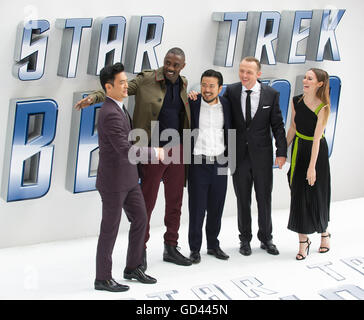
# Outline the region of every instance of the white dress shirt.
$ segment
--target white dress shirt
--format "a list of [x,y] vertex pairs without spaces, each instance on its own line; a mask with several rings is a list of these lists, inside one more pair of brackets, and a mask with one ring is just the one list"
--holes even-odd
[[109,96],[106,96],[115,102],[120,108],[123,112],[125,114],[128,116],[125,112],[123,108],[124,105],[122,101],[119,101],[114,99]]
[[[252,91],[250,95],[251,103],[251,119],[253,119],[258,108],[260,96],[261,86],[259,82],[257,81],[255,85],[253,86]],[[246,119],[246,99],[247,95],[246,90],[248,90],[246,87],[242,86],[241,102],[243,115],[244,115],[244,119]]]
[[224,121],[223,108],[219,99],[217,104],[210,105],[201,98],[201,103],[199,121],[199,132],[197,140],[195,145],[193,154],[196,155],[217,156],[223,153],[225,149],[224,140],[224,129],[223,131]]

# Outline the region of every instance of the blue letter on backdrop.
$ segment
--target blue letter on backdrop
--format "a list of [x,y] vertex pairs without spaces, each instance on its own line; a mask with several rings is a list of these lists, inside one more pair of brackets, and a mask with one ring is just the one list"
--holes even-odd
[[76,77],[77,68],[81,41],[83,28],[87,28],[91,27],[92,23],[92,18],[78,18],[76,19],[57,19],[56,22],[57,27],[63,30],[63,33],[61,47],[59,61],[57,75],[69,78],[73,78]]
[[136,74],[140,72],[144,69],[156,69],[159,67],[155,49],[161,43],[162,39],[164,20],[162,16],[132,16],[131,21],[127,47],[125,61],[125,71]]
[[275,65],[276,61],[273,45],[273,41],[277,39],[280,21],[280,12],[248,12],[248,18],[245,33],[242,58],[249,56],[254,56],[264,64]]
[[12,100],[9,116],[9,125],[7,137],[7,149],[10,158],[5,166],[7,177],[6,199],[8,202],[12,201],[38,198],[44,196],[50,188],[54,148],[51,144],[55,136],[58,110],[58,104],[53,100],[47,99],[21,100]]
[[329,10],[313,10],[313,15],[310,30],[310,34],[308,38],[307,47],[307,60],[318,61],[328,60],[335,61],[340,61],[340,55],[335,32],[338,25],[342,17],[346,10],[342,9],[334,11]]
[[29,80],[37,80],[41,78],[44,73],[46,54],[47,50],[48,36],[44,36],[44,34],[50,27],[48,20],[33,20],[35,21],[30,21],[26,24],[22,23],[18,25],[16,40],[15,53],[14,55],[16,63],[13,68],[13,75],[19,79],[24,81]]
[[113,17],[100,18],[96,19],[92,31],[90,50],[89,58],[88,62],[87,73],[91,75],[99,75],[100,71],[104,66],[113,64],[119,62],[121,62],[123,49],[126,23],[126,19],[121,16],[111,16]]
[[[67,173],[66,182],[66,186],[69,191],[73,193],[77,193],[95,190],[96,174],[98,163],[98,145],[97,122],[97,112],[101,105],[100,103],[89,106],[81,111],[81,112],[74,109],[73,108],[69,147]],[[87,96],[87,92],[76,92],[74,95],[74,103]]]
[[325,131],[325,136],[327,141],[328,147],[329,157],[330,157],[333,149],[334,139],[336,127],[337,118],[341,88],[341,81],[339,77],[334,76],[330,76],[330,106],[331,112]]
[[217,37],[215,50],[214,65],[219,66],[228,67],[232,67],[234,58],[236,45],[237,41],[239,22],[247,20],[247,12],[214,12],[212,16],[212,21],[218,21],[219,23],[218,33]]

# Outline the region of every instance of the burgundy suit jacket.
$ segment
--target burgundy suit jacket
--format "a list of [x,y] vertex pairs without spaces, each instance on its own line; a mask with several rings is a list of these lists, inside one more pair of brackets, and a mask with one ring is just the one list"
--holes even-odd
[[139,153],[142,152],[147,154],[149,160],[152,154],[150,148],[133,146],[128,140],[128,136],[131,129],[131,123],[129,115],[126,115],[112,99],[107,97],[99,111],[97,127],[98,132],[99,152],[99,161],[96,182],[96,188],[101,191],[106,192],[114,192],[127,191],[133,188],[138,184],[139,178],[137,165],[129,161],[128,156],[130,148],[137,148]]

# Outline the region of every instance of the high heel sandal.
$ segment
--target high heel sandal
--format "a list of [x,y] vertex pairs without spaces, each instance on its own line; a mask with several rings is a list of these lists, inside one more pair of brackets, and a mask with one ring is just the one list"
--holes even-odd
[[[327,253],[330,249],[331,248],[320,246],[319,249],[319,253]],[[322,234],[321,237],[322,238],[331,238],[331,234],[329,232],[328,234],[323,236]]]
[[307,251],[307,252],[306,256],[301,255],[303,254],[298,253],[296,256],[296,260],[304,260],[307,256],[308,254],[309,256],[309,250],[311,243],[311,242],[307,236],[307,239],[304,241],[299,241],[299,243],[307,243],[307,246],[305,251]]

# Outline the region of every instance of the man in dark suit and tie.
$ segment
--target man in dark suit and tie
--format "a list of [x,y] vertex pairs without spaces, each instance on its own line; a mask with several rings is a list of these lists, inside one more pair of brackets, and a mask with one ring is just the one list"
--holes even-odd
[[195,100],[189,99],[191,114],[191,128],[197,135],[193,134],[191,147],[192,159],[188,172],[189,218],[189,232],[190,260],[194,263],[199,263],[201,259],[200,252],[202,240],[202,230],[205,213],[207,216],[206,227],[207,253],[225,261],[230,257],[221,250],[218,237],[220,231],[227,187],[227,170],[220,170],[228,166],[227,148],[228,144],[228,131],[231,127],[231,108],[229,100],[223,97],[219,97],[223,83],[223,78],[220,72],[213,70],[206,70],[201,77],[201,94],[194,96]]
[[273,181],[273,159],[272,132],[276,142],[276,157],[275,164],[281,169],[286,160],[287,152],[287,145],[283,120],[279,105],[279,93],[272,88],[259,82],[258,79],[261,75],[261,66],[259,60],[253,57],[245,57],[239,65],[239,75],[241,82],[227,86],[224,96],[231,102],[233,126],[236,130],[236,168],[233,178],[234,189],[237,198],[239,235],[240,241],[240,253],[244,255],[251,255],[251,249],[250,242],[252,238],[251,221],[251,196],[253,184],[255,190],[258,209],[258,238],[261,242],[261,248],[274,255],[280,254],[278,250],[272,241],[271,196]]
[[106,93],[106,99],[100,109],[98,123],[99,160],[96,183],[96,187],[102,198],[102,218],[97,248],[95,289],[116,292],[126,291],[130,287],[117,283],[112,277],[112,254],[119,227],[122,207],[130,221],[129,240],[126,265],[124,272],[124,279],[135,279],[143,283],[156,283],[156,279],[145,274],[141,267],[143,261],[144,237],[147,224],[147,217],[144,199],[138,181],[138,173],[137,166],[134,161],[129,155],[135,154],[140,158],[149,159],[154,155],[160,159],[164,158],[162,149],[140,148],[132,145],[128,140],[128,136],[131,129],[131,121],[126,109],[123,104],[123,99],[127,97],[128,84],[126,75],[124,71],[124,67],[120,62],[110,66],[104,67],[100,73],[100,82]]

